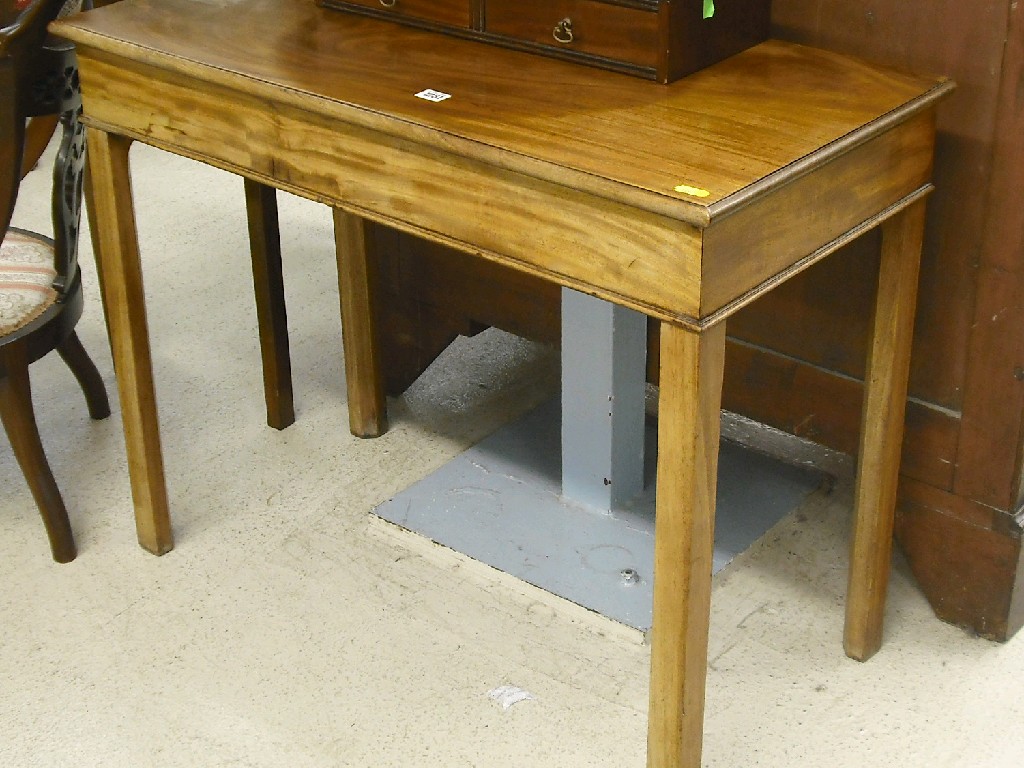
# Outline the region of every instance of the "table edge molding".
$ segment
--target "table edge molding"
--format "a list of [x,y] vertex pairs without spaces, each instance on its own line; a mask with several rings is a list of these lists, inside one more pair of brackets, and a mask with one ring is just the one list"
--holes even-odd
[[772,189],[777,188],[803,177],[823,165],[904,123],[917,114],[931,108],[956,88],[954,81],[945,79],[938,82],[924,94],[885,114],[853,133],[847,134],[825,145],[816,151],[803,157],[724,198],[709,205],[707,209],[711,222],[734,214]]
[[786,269],[774,275],[715,311],[695,321],[695,327],[702,330],[717,324],[777,286],[843,247],[913,204],[931,194],[936,189],[933,183],[929,182],[870,217],[796,262]]

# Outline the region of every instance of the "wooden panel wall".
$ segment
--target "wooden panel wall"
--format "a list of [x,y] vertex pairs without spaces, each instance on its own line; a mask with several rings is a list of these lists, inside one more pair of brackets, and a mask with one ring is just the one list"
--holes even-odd
[[[997,110],[1000,72],[1007,29],[1008,0],[981,0],[969,4],[950,0],[880,0],[867,4],[843,0],[773,0],[773,31],[776,36],[838,50],[909,70],[947,74],[958,82],[958,90],[940,109],[935,178],[938,190],[929,203],[929,219],[912,368],[911,396],[952,416],[963,409],[968,352],[966,344],[974,319],[977,270],[982,246],[979,234],[984,227],[987,181],[992,169],[992,146]],[[729,333],[746,341],[835,372],[860,378],[878,243],[860,242],[841,257],[824,261],[815,272],[778,290],[732,322]],[[942,484],[952,491],[952,472]],[[934,476],[919,478],[934,483]]]
[[1004,509],[1021,505],[1021,418],[1016,418],[1024,409],[1024,225],[1024,207],[1020,194],[1024,181],[1024,12],[1015,1],[1010,9],[994,138],[992,171],[986,198],[986,218],[983,225],[977,284],[976,310],[972,328],[965,393],[961,444],[954,492]]

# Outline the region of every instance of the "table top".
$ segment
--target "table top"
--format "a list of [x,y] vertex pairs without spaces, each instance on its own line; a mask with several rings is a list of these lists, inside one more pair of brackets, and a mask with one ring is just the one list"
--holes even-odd
[[[767,188],[782,185],[930,106],[953,87],[947,80],[908,75],[832,53],[777,41],[767,42],[706,70],[667,85],[321,8],[309,0],[128,0],[56,23],[55,30],[84,47],[259,95],[273,93],[274,99],[543,179],[551,180],[703,227]],[[426,88],[451,95],[436,103],[415,96]]]

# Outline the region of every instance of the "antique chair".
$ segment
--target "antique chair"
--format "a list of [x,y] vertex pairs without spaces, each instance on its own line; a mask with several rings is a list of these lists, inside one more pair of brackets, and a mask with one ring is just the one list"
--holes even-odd
[[[85,144],[84,130],[79,121],[80,102],[73,48],[69,44],[47,37],[46,25],[58,15],[80,7],[81,0],[0,0],[0,253],[0,415],[15,454],[42,515],[55,561],[68,562],[75,558],[76,550],[65,506],[42,449],[32,406],[28,365],[55,349],[71,369],[84,391],[91,418],[103,419],[111,413],[102,379],[73,330],[83,310],[81,277],[77,262],[77,240],[81,205]],[[25,151],[25,125],[29,117],[58,114],[63,131],[54,171],[52,204],[53,238],[9,227],[18,190]]]

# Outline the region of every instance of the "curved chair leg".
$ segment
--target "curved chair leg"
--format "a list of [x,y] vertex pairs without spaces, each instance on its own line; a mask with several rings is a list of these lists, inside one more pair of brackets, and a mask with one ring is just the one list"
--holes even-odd
[[57,351],[75,376],[82,388],[85,395],[91,419],[98,420],[103,419],[109,416],[111,412],[108,399],[102,379],[96,367],[78,338],[76,333],[72,332],[68,338],[57,347]]
[[0,379],[0,415],[14,452],[42,516],[47,531],[54,560],[63,564],[74,560],[77,553],[66,509],[44,453],[33,411],[27,362],[23,351],[9,347],[3,351],[6,376]]

